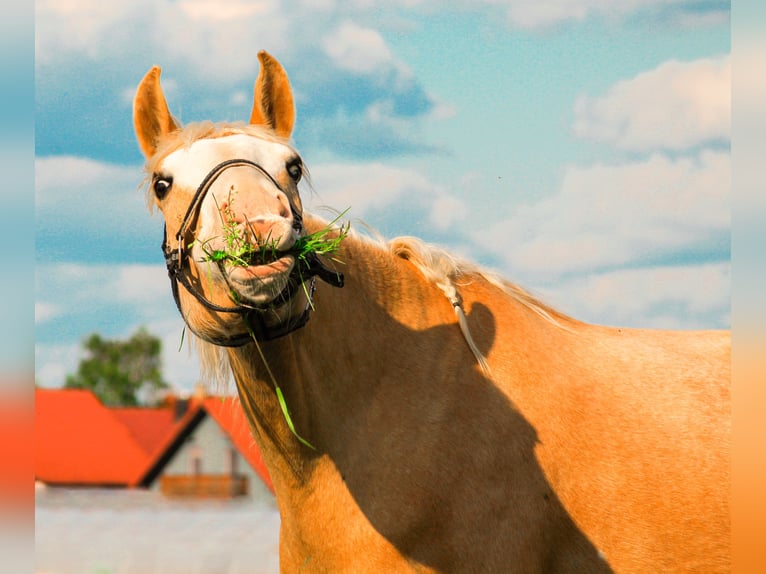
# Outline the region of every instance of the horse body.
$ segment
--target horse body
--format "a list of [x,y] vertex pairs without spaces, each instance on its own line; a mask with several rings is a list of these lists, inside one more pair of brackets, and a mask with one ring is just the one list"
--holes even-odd
[[[599,553],[616,572],[726,571],[728,512],[725,492],[712,497],[711,485],[728,484],[726,405],[728,341],[723,333],[676,333],[596,327],[557,316],[560,325],[551,323],[480,276],[463,276],[461,292],[476,342],[487,354],[491,379],[481,372],[456,327],[451,306],[413,265],[383,251],[349,241],[340,257],[347,263],[348,291],[318,291],[316,316],[287,343],[264,345],[267,360],[283,380],[296,425],[324,455],[302,468],[303,481],[291,477],[295,471],[284,469],[289,491],[303,493],[281,513],[294,537],[297,562],[326,553],[328,540],[343,532],[341,557],[360,560],[346,571],[407,571],[411,561],[444,572],[590,572],[607,571]],[[264,366],[252,361],[252,349],[230,350],[241,394],[246,393],[255,371],[265,386],[256,403],[262,406],[270,392]],[[305,460],[299,453],[285,455],[286,446],[295,442],[285,427],[276,460]],[[373,548],[385,549],[386,569],[370,559]],[[272,427],[283,417],[275,403],[266,424]],[[344,338],[344,331],[353,327],[354,337]],[[363,535],[360,542],[345,533]],[[327,571],[345,571],[335,565]]]
[[[729,335],[717,332],[672,332],[610,328],[581,323],[545,307],[515,287],[413,240],[401,239],[387,246],[353,235],[345,239],[338,255],[346,280],[342,290],[318,281],[313,297],[305,288],[268,313],[267,324],[283,322],[309,305],[314,309],[309,322],[283,337],[227,348],[223,365],[232,371],[241,401],[270,472],[281,516],[280,559],[282,572],[720,572],[729,571]],[[155,74],[149,72],[136,97],[136,130],[154,176],[174,180],[175,189],[157,199],[170,233],[184,228],[182,215],[203,175],[232,150],[227,136],[175,144],[176,155],[161,146],[181,129],[170,117]],[[227,190],[235,189],[247,206],[268,203],[244,198],[251,188],[270,197],[271,206],[247,217],[293,228],[302,219],[306,234],[325,224],[303,213],[289,173],[295,154],[278,139],[235,151],[263,164],[268,155],[270,181],[243,168],[220,177],[201,200],[194,245],[216,239],[216,217]],[[280,136],[289,135],[293,122],[289,85],[276,61],[262,53],[253,116]],[[203,338],[242,330],[242,315],[217,311],[181,289],[177,301],[188,325]],[[275,295],[288,278],[293,261],[283,256],[277,262],[246,269],[254,278],[241,295],[253,304]],[[198,251],[189,264],[190,285],[216,304],[225,305],[231,272],[203,264]],[[177,171],[185,154],[203,165],[186,183]],[[283,411],[276,385],[289,409],[290,424]],[[200,141],[217,153],[193,151]],[[203,342],[208,357],[223,353]]]

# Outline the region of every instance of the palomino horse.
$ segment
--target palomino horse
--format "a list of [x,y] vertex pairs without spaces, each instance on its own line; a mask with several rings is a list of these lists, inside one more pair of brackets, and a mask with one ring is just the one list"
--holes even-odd
[[[410,237],[384,244],[352,233],[343,239],[335,261],[316,255],[300,258],[293,248],[302,237],[328,224],[303,212],[297,186],[305,167],[288,140],[294,124],[293,98],[287,76],[278,61],[262,51],[250,125],[199,123],[182,127],[170,114],[160,84],[160,68],[152,68],[141,82],[133,104],[137,140],[147,159],[150,191],[166,222],[164,249],[176,303],[187,325],[199,340],[203,367],[231,371],[257,443],[270,470],[281,516],[280,559],[282,572],[380,573],[397,572],[586,572],[725,572],[731,567],[729,534],[730,336],[725,332],[674,332],[610,328],[582,323],[547,307],[508,282]],[[237,264],[211,256],[224,251],[232,229],[252,245],[270,244],[260,257]]]

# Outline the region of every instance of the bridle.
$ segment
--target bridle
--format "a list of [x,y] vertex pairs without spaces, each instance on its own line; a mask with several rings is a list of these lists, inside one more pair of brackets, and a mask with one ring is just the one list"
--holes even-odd
[[[300,235],[304,233],[302,211],[295,206],[290,194],[286,192],[270,173],[257,163],[246,159],[231,159],[222,162],[211,169],[199,185],[185,214],[176,236],[177,248],[168,246],[166,225],[163,234],[162,250],[164,254],[174,300],[179,311],[191,332],[202,339],[218,346],[238,347],[254,340],[266,341],[285,336],[304,326],[310,318],[317,277],[336,287],[344,287],[343,273],[327,269],[313,252],[297,259],[285,287],[270,303],[263,305],[248,305],[238,303],[232,306],[221,306],[211,301],[192,284],[188,275],[189,252],[185,245],[185,236],[198,217],[204,198],[217,178],[228,168],[246,166],[257,169],[280,191],[288,198],[293,218],[293,229]],[[246,328],[245,332],[227,336],[211,337],[197,332],[186,320],[179,297],[179,283],[205,308],[220,313],[231,313],[241,315]],[[268,324],[265,315],[290,303],[302,285],[307,295],[307,304],[302,313],[288,318],[276,324]],[[224,276],[223,263],[218,262]]]

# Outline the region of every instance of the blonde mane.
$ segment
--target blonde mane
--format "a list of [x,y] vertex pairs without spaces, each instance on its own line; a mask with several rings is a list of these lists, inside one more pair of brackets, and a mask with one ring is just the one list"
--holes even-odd
[[504,279],[498,274],[483,268],[467,260],[457,257],[440,247],[427,243],[416,237],[402,236],[393,239],[387,243],[388,250],[394,255],[410,261],[430,281],[441,290],[453,306],[462,333],[471,351],[485,374],[490,375],[489,366],[486,359],[476,345],[468,325],[462,303],[459,287],[470,283],[470,276],[481,277],[526,308],[534,312],[549,322],[568,331],[553,315],[565,318],[560,313],[548,307],[520,287]]
[[534,296],[517,285],[508,281],[496,272],[482,267],[468,260],[459,257],[436,245],[427,243],[417,237],[403,236],[387,241],[387,247],[392,254],[410,261],[420,270],[423,275],[441,289],[453,305],[462,303],[458,288],[462,285],[468,285],[470,275],[479,276],[498,288],[511,298],[550,322],[564,328],[556,319],[570,319],[564,315],[546,305]]

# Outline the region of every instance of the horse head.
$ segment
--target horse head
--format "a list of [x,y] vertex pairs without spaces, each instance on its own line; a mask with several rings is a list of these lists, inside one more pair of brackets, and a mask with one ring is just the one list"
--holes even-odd
[[302,159],[289,143],[295,116],[292,92],[286,73],[278,61],[262,50],[258,55],[262,67],[255,84],[254,101],[249,124],[214,124],[207,122],[182,126],[170,113],[160,82],[160,67],[153,67],[140,82],[134,101],[134,127],[139,145],[146,158],[152,197],[164,216],[166,228],[163,246],[178,308],[190,329],[204,339],[219,344],[239,345],[260,333],[262,338],[272,338],[298,326],[304,315],[297,311],[302,304],[306,314],[311,305],[309,289],[299,287],[320,269],[317,263],[300,265],[291,249],[304,233],[302,207],[297,185],[303,174]]

